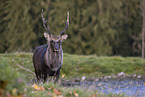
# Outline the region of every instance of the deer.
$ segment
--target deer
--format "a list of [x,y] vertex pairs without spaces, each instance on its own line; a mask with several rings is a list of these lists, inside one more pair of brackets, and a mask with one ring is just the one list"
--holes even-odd
[[[69,36],[64,34],[64,32],[68,29],[69,25],[69,12],[67,12],[67,21],[65,22],[63,21],[65,24],[66,25],[63,31],[61,31],[59,35],[54,35],[50,32],[49,27],[47,23],[47,21],[43,16],[43,10],[42,8],[42,12],[41,14],[43,22],[43,25],[45,29],[47,32],[48,33],[44,32],[44,37],[46,38],[47,42],[47,44],[37,47],[34,52],[33,57],[33,63],[35,71],[35,75],[36,75],[38,81],[43,81],[45,82],[49,76],[53,77],[54,81],[57,82],[59,78],[60,72],[61,67],[63,63],[63,52],[61,43]],[[46,26],[47,24],[47,28]]]

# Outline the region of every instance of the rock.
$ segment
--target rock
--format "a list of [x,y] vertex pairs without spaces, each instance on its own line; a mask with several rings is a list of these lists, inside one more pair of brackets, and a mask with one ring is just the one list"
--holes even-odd
[[95,81],[99,81],[99,78],[98,78],[96,79],[95,80]]
[[133,77],[136,77],[136,74],[134,74]]
[[77,78],[72,81],[74,82],[80,82],[80,80],[81,79]]
[[111,76],[105,76],[104,79],[112,78],[111,77]]
[[124,73],[125,72],[122,72],[118,73],[118,76],[122,76]]
[[141,78],[141,76],[138,76],[138,78]]
[[84,76],[82,76],[82,80],[85,80],[87,78]]

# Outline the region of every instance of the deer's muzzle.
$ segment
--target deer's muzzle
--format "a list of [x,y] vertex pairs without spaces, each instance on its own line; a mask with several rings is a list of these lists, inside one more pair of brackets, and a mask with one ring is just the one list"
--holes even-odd
[[54,46],[54,51],[59,51],[60,47],[58,43],[55,43]]

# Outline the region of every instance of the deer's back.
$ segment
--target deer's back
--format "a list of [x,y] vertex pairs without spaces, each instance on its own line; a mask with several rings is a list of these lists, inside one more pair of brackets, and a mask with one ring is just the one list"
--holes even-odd
[[44,64],[44,58],[46,51],[48,47],[48,45],[44,45],[37,47],[35,51],[34,50],[33,60],[34,66],[36,70],[40,69],[38,70],[42,69],[42,64]]

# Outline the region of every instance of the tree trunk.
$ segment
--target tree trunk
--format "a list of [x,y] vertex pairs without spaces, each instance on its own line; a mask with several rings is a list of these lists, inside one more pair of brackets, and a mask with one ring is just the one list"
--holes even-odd
[[144,59],[144,30],[145,22],[144,11],[143,12],[143,24],[142,37],[142,59]]
[[142,59],[144,59],[144,32],[145,28],[144,30],[145,26],[145,15],[144,10],[145,12],[145,5],[144,7],[145,1],[143,0],[141,0],[141,8],[143,20],[142,33]]

